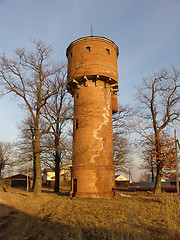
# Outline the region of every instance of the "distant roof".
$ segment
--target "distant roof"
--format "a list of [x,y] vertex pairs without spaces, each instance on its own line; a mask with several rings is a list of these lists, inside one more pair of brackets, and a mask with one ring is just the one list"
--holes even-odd
[[129,179],[128,179],[121,174],[119,176],[115,178],[115,181],[129,181]]
[[162,182],[166,182],[166,180],[162,178],[161,181]]
[[[28,175],[22,174],[15,174],[17,175],[13,175],[6,178],[7,179],[21,178],[27,178],[27,176]],[[32,177],[28,176],[28,178],[31,178],[32,180]]]
[[[162,178],[161,177],[161,182],[166,182],[166,180]],[[152,177],[149,181],[149,182],[153,182],[152,179]]]
[[53,172],[55,171],[50,168],[44,168],[44,173],[47,172]]

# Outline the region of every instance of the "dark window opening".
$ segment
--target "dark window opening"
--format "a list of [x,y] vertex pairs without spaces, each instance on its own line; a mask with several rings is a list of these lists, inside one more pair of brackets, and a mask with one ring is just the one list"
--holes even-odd
[[72,196],[74,197],[76,195],[77,191],[77,179],[76,178],[72,179],[73,181],[73,191]]
[[86,48],[87,52],[90,52],[91,51],[90,46],[87,46]]
[[73,55],[71,51],[71,59]]
[[109,54],[110,54],[110,51],[107,47],[106,49],[106,53]]
[[77,96],[77,100],[79,98],[79,94],[77,92],[76,98]]
[[78,129],[78,121],[77,119],[75,123],[76,123],[75,126],[76,124],[76,129]]

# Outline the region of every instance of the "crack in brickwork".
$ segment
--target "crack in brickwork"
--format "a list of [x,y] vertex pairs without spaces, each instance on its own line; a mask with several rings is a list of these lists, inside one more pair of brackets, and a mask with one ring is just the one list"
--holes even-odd
[[110,104],[109,99],[111,98],[109,98],[107,102],[107,99],[105,99],[102,89],[104,87],[99,86],[99,88],[101,92],[103,98],[107,104],[107,107],[102,108],[104,109],[103,118],[104,116],[104,121],[100,124],[98,128],[93,131],[93,137],[99,141],[101,141],[101,146],[96,154],[92,155],[91,160],[90,158],[90,163],[94,163],[95,159],[95,158],[99,156],[101,151],[104,149],[103,144],[103,137],[98,137],[98,135],[100,131],[103,127],[103,126],[108,124],[110,117]]

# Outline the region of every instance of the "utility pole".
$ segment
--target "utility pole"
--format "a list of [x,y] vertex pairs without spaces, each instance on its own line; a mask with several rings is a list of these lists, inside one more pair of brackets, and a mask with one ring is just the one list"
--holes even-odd
[[129,169],[129,182],[131,182],[131,180],[133,184],[133,181],[133,180],[131,171]]
[[29,191],[29,182],[28,173],[29,175],[28,166],[28,156],[27,158],[27,191]]
[[177,195],[179,195],[179,174],[178,169],[179,171],[178,166],[179,168],[178,163],[178,144],[177,135],[177,131],[175,128],[174,132],[175,140],[175,149],[176,163],[176,181],[177,191]]

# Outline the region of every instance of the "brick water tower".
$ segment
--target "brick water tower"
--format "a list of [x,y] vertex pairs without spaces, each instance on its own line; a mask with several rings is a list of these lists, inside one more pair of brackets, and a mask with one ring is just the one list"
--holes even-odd
[[118,48],[114,42],[104,37],[89,36],[81,38],[72,42],[67,49],[66,53],[68,60],[68,81],[67,88],[74,98],[74,115],[73,138],[73,151],[72,174],[72,191],[74,195],[81,197],[104,197],[113,196],[112,188],[115,186],[115,169],[113,165],[113,138],[112,113],[117,112],[118,108],[117,100],[118,82],[117,62],[118,52]]

